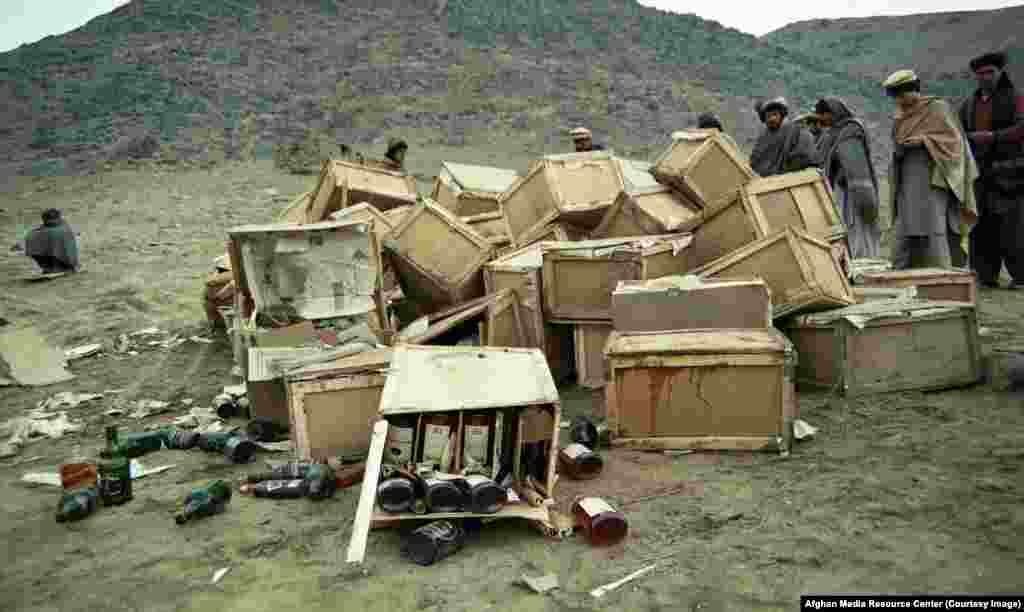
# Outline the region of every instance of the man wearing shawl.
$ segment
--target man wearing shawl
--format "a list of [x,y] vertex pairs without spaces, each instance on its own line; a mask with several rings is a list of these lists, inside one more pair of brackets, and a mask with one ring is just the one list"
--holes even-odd
[[725,132],[723,126],[719,118],[714,113],[708,112],[703,112],[698,117],[697,129],[716,129],[721,132]]
[[1012,280],[1011,288],[1024,288],[1024,95],[1018,93],[1005,71],[1006,54],[998,52],[980,56],[969,62],[978,84],[978,90],[960,107],[960,119],[979,167],[980,177],[975,186],[980,212],[979,222],[970,234],[971,262],[981,284],[990,287],[998,287],[998,279],[1004,262]]
[[766,128],[756,142],[750,158],[752,168],[759,176],[764,177],[802,170],[816,165],[816,159],[814,139],[810,132],[797,123],[784,121],[789,109],[784,98],[778,97],[756,105],[754,110]]
[[79,266],[77,242],[72,229],[63,219],[59,210],[51,208],[42,213],[43,224],[33,229],[27,236],[25,240],[25,251],[40,267],[43,273],[76,272]]
[[847,242],[852,258],[879,258],[881,232],[877,222],[879,205],[877,176],[872,163],[866,128],[843,101],[832,96],[818,101],[815,111],[825,129],[818,143],[818,156],[822,170],[835,196],[843,222],[847,229]]
[[894,228],[893,269],[949,267],[953,261],[951,255],[955,250],[962,259],[968,230],[978,221],[973,185],[978,175],[973,155],[950,107],[941,98],[921,95],[920,80],[912,70],[900,70],[888,77],[883,84],[886,93],[896,101],[897,107],[893,128],[893,158],[890,173],[890,200]]

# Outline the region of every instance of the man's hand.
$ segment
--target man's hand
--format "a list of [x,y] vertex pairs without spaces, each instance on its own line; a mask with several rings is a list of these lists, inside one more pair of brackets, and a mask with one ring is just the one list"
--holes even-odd
[[975,145],[991,145],[994,141],[994,134],[990,131],[977,131],[968,133],[967,137],[970,142]]

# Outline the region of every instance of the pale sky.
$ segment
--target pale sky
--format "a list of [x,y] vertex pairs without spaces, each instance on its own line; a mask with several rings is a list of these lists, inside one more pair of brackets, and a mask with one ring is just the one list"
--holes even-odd
[[[761,35],[795,21],[819,18],[861,17],[876,15],[899,15],[926,12],[937,12],[992,9],[1020,5],[1020,0],[975,0],[967,4],[951,0],[836,0],[819,4],[808,2],[774,2],[742,0],[640,0],[641,4],[669,11],[695,13],[701,17],[717,21],[723,25],[756,35]],[[79,27],[91,19],[126,3],[126,0],[0,0],[0,52],[11,50],[22,44],[35,42],[49,35],[61,34]]]

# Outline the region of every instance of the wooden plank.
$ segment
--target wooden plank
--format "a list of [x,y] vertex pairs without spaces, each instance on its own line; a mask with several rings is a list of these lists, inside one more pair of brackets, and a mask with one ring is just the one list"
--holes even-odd
[[362,563],[365,556],[367,540],[374,507],[388,427],[388,422],[382,419],[375,422],[359,500],[353,525],[347,556],[347,563]]
[[375,507],[372,515],[370,529],[390,527],[406,521],[428,521],[446,519],[480,518],[497,519],[504,519],[515,518],[532,520],[547,521],[549,517],[548,506],[533,507],[524,502],[506,505],[495,513],[485,514],[468,512],[432,513],[421,515],[410,513],[389,513]]

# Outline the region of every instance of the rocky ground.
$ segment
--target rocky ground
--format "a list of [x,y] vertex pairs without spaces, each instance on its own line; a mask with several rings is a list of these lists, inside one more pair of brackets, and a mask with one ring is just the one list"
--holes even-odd
[[[268,220],[296,194],[311,189],[314,178],[280,174],[267,162],[188,170],[153,167],[122,169],[79,178],[10,179],[0,195],[0,315],[16,326],[34,326],[56,346],[73,347],[153,326],[183,336],[213,337],[216,341],[142,350],[135,356],[110,352],[71,362],[75,380],[45,388],[0,388],[0,422],[19,415],[55,393],[120,391],[68,411],[86,429],[53,441],[35,441],[0,465],[0,535],[7,553],[0,574],[0,610],[279,610],[283,609],[444,610],[792,610],[802,592],[1013,592],[1024,574],[1024,400],[985,385],[940,393],[902,393],[851,400],[801,392],[800,413],[820,432],[784,458],[771,454],[706,453],[675,457],[635,452],[609,452],[603,478],[555,491],[562,506],[580,489],[603,496],[627,514],[632,531],[621,547],[593,549],[579,538],[551,542],[518,521],[490,524],[453,557],[433,567],[418,567],[400,557],[397,531],[372,531],[364,569],[350,569],[343,563],[359,489],[344,490],[328,501],[233,498],[226,513],[185,526],[175,526],[171,514],[188,490],[212,478],[234,478],[249,470],[202,451],[163,451],[142,458],[147,466],[174,464],[172,470],[137,481],[134,501],[72,524],[55,524],[56,489],[20,483],[22,473],[53,470],[66,459],[99,451],[104,424],[116,423],[131,431],[167,416],[139,420],[103,414],[124,402],[146,399],[207,404],[230,379],[231,350],[227,340],[204,331],[200,295],[203,281],[231,226]],[[17,279],[35,271],[26,256],[8,250],[46,207],[59,207],[81,236],[83,275],[29,285]],[[441,159],[525,168],[534,145],[507,141],[472,143],[473,148],[422,147],[414,141],[408,160],[424,192]],[[1024,293],[982,290],[980,314],[985,348],[1020,337]],[[563,393],[565,415],[602,414],[602,395],[568,387]],[[654,572],[597,601],[588,592],[657,560]],[[536,595],[517,584],[521,575],[558,574],[560,589]],[[232,568],[219,583],[210,585],[214,571]]]

